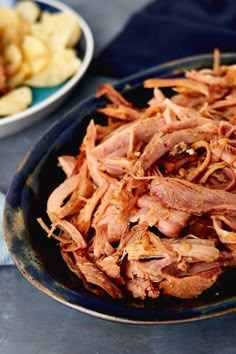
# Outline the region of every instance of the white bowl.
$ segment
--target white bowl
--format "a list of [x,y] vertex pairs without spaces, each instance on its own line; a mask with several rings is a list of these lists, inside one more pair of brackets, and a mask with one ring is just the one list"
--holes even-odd
[[[49,115],[54,110],[65,100],[74,86],[78,83],[85,73],[92,59],[94,50],[94,42],[92,33],[86,21],[81,16],[68,6],[56,0],[34,0],[41,8],[51,12],[62,11],[72,11],[78,20],[82,31],[82,35],[77,47],[81,60],[81,64],[77,73],[63,84],[54,88],[33,89],[33,95],[34,97],[32,105],[24,111],[6,117],[0,118],[0,138],[7,136],[20,131],[25,128],[33,124]],[[12,0],[5,3],[13,7],[20,0]]]

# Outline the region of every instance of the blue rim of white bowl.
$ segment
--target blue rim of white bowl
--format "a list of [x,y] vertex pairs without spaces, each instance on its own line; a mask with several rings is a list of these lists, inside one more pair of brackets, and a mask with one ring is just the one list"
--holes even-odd
[[[70,7],[56,0],[35,0],[35,2],[43,4],[50,7],[50,6],[54,7],[60,11],[69,11],[73,13],[76,17],[80,25],[82,31],[85,38],[86,46],[84,58],[82,59],[80,67],[76,74],[72,77],[60,88],[55,92],[41,102],[34,105],[35,106],[30,107],[25,110],[15,114],[8,116],[0,118],[0,128],[15,122],[23,118],[25,119],[30,116],[40,111],[48,106],[52,103],[59,99],[72,89],[76,83],[80,80],[85,73],[92,59],[94,51],[94,41],[92,32],[89,26],[83,17]],[[17,1],[13,1],[16,3]]]

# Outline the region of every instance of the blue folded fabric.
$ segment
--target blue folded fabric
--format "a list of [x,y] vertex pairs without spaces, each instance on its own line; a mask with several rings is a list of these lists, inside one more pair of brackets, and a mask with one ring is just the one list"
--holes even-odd
[[234,0],[184,0],[180,1],[168,0],[156,0],[147,6],[141,11],[132,16],[122,31],[100,54],[95,61],[95,68],[97,73],[108,76],[120,78],[167,61],[191,55],[207,53],[212,53],[216,47],[222,52],[231,52],[236,51],[236,8]]

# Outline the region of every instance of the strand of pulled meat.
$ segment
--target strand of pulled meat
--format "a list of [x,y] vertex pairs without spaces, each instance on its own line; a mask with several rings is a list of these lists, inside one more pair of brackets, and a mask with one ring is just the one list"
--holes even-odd
[[[110,84],[104,84],[99,89],[97,97],[105,95],[109,102],[99,112],[107,117],[107,127],[91,120],[77,156],[58,156],[59,165],[65,173],[65,180],[48,196],[47,213],[51,221],[50,228],[39,218],[40,223],[50,238],[54,237],[60,243],[61,255],[71,271],[80,278],[87,289],[99,295],[106,294],[117,299],[127,296],[143,299],[168,295],[187,299],[198,296],[213,285],[222,273],[236,264],[236,127],[235,123],[236,89],[236,65],[220,66],[219,52],[215,51],[213,68],[186,71],[185,77],[170,79],[150,78],[144,82],[145,88],[153,90],[153,95],[144,108],[137,108]],[[166,97],[162,91],[163,87],[173,88],[173,97]]]

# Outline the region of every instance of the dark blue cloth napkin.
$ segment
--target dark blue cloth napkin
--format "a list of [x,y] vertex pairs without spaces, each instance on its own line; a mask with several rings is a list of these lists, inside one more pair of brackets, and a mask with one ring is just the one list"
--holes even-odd
[[97,73],[108,76],[120,78],[167,61],[190,55],[212,53],[215,48],[219,48],[221,52],[231,52],[236,51],[236,4],[235,0],[156,0],[148,5],[141,11],[132,16],[122,31],[102,52],[95,60],[94,67]]

